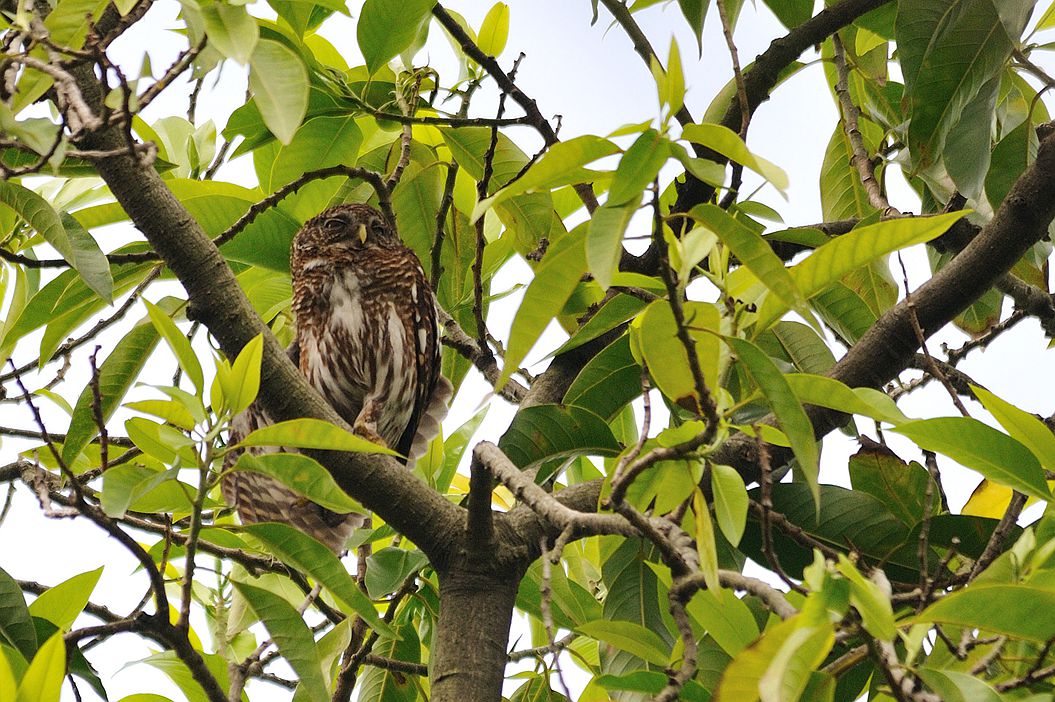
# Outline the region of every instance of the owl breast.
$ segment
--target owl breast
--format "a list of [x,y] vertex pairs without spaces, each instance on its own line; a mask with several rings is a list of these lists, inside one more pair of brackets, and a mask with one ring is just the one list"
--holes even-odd
[[330,313],[310,324],[298,323],[298,338],[301,349],[301,370],[348,424],[353,424],[367,401],[371,399],[380,411],[375,418],[377,431],[390,447],[395,447],[411,419],[417,382],[415,331],[405,322],[414,318],[410,313],[411,297],[399,286],[348,267],[334,271],[328,283],[315,288],[323,299],[318,300]]

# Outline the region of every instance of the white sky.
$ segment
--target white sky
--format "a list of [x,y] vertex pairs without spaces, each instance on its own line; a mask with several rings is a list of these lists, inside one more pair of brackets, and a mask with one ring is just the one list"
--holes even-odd
[[[563,115],[562,138],[588,133],[605,134],[623,125],[657,117],[658,106],[651,75],[619,28],[608,29],[610,20],[602,6],[598,23],[592,27],[590,2],[511,0],[510,38],[501,61],[507,69],[520,50],[527,54],[519,70],[517,84],[537,101],[543,115]],[[131,558],[85,520],[46,520],[28,492],[20,486],[10,515],[0,527],[0,565],[16,577],[52,584],[105,563],[106,568],[93,600],[126,612],[147,587]],[[769,187],[758,198],[776,208],[789,226],[821,221],[818,182],[823,151],[838,118],[819,65],[812,65],[789,80],[754,116],[748,141],[752,150],[784,168],[791,177],[786,200]],[[1011,336],[970,357],[960,367],[1002,397],[1029,411],[1049,415],[1055,375],[1036,372],[1051,362],[1037,324],[1028,320]],[[728,53],[713,8],[707,20],[702,59],[696,60],[695,43],[674,1],[635,15],[661,57],[665,58],[672,31],[680,44],[688,87],[687,106],[698,120],[714,94],[732,77]],[[137,70],[145,48],[157,73],[163,70],[186,44],[175,32],[177,2],[160,0],[140,28],[115,46],[116,57],[128,73]],[[183,699],[163,675],[144,665],[119,668],[144,650],[131,637],[120,637],[92,654],[113,700],[134,692],[153,691]],[[221,129],[230,111],[241,102],[246,81],[239,67],[231,65],[199,101],[198,123],[213,119]],[[736,37],[743,65],[785,31],[759,1],[757,11],[747,2]],[[900,406],[910,417],[955,413],[947,396],[935,385],[908,398]],[[358,52],[353,41],[360,2],[351,2],[353,18],[335,17],[323,32],[354,66]],[[439,27],[433,24],[430,42],[418,58],[439,69],[445,83],[457,73],[451,50]],[[476,410],[488,387],[473,373],[444,425],[450,432]],[[857,449],[846,440],[827,441],[821,480],[848,485],[844,459]],[[953,510],[961,507],[978,480],[976,476],[942,463]],[[147,112],[147,120],[185,112],[188,84],[173,85]],[[479,436],[496,440],[507,425],[514,409],[497,399]],[[74,368],[58,391],[74,399],[86,381],[88,347],[74,357]],[[467,0],[447,4],[477,28],[492,3]],[[34,422],[25,407],[0,403],[0,424],[32,428]],[[217,176],[253,186],[252,165],[243,157]],[[491,320],[512,320],[520,298],[516,294],[493,304]],[[906,256],[914,288],[926,276],[925,257],[916,251]],[[553,326],[528,361],[541,361],[561,340]],[[500,290],[524,279],[525,267],[512,263],[494,287]],[[11,461],[28,443],[7,439],[0,448],[0,466]],[[530,129],[519,128],[510,134],[530,154],[539,144]],[[254,685],[253,700],[286,699],[286,693],[276,687]],[[917,203],[905,187],[893,187],[895,205],[910,211]],[[494,91],[489,91],[476,102],[476,116],[493,115]],[[42,400],[51,429],[64,428],[64,415]],[[909,443],[887,434],[906,459],[918,459]],[[148,296],[151,300],[179,292],[175,285],[157,285]],[[167,383],[175,363],[159,362],[157,382]],[[101,242],[107,251],[128,235],[117,230]],[[103,358],[121,334],[116,331],[103,337]],[[142,306],[135,306],[121,330],[143,316]],[[939,336],[956,347],[963,336],[948,332]],[[32,349],[39,334],[20,344],[21,350]],[[138,389],[137,399],[153,396],[148,389]],[[252,11],[266,14],[267,7],[257,2]],[[509,331],[498,326],[491,330],[504,338]],[[91,691],[81,684],[86,699],[94,699]]]

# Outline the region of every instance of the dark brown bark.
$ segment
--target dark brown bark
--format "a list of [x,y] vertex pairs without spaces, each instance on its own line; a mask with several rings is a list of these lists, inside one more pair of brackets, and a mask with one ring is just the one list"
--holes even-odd
[[440,574],[440,607],[439,620],[430,663],[432,700],[436,702],[461,702],[471,700],[500,700],[507,656],[508,634],[521,573],[496,573],[489,569],[478,571],[463,565]]
[[[910,295],[910,299],[901,302],[882,316],[830,371],[829,375],[851,387],[881,387],[910,365],[919,345],[911,317],[914,311],[926,339],[945,326],[1002,278],[1030,247],[1047,235],[1049,226],[1055,216],[1055,136],[1049,136],[1041,142],[1036,160],[1017,181],[991,220],[955,258]],[[747,480],[756,480],[759,474],[757,449],[754,440],[737,435],[721,447],[713,460],[736,467]],[[807,407],[816,436],[823,437],[844,421],[846,416],[822,408]],[[790,451],[771,445],[771,460],[775,466],[790,460]]]

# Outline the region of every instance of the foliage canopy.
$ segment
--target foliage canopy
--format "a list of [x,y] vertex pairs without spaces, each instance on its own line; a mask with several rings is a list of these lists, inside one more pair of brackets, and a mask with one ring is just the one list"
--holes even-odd
[[[0,570],[0,700],[58,700],[62,690],[108,697],[93,650],[128,632],[155,648],[141,661],[167,674],[188,700],[265,699],[275,686],[293,700],[499,700],[504,682],[513,699],[629,700],[1050,700],[1055,666],[1055,519],[1027,502],[1048,503],[1055,453],[1050,406],[1008,403],[991,377],[969,377],[957,364],[1003,335],[1030,344],[1017,322],[1033,318],[1051,338],[1055,308],[1048,284],[1049,230],[1055,211],[1055,137],[1044,95],[1055,83],[1041,65],[1055,4],[1033,0],[838,0],[815,12],[813,0],[767,0],[757,9],[736,0],[592,0],[596,23],[628,36],[656,85],[657,115],[611,134],[564,137],[517,84],[510,7],[499,1],[475,23],[431,0],[369,0],[355,8],[355,42],[330,43],[324,29],[351,12],[342,0],[181,1],[177,24],[187,46],[167,69],[115,59],[114,41],[151,42],[150,0],[0,0],[0,358],[0,402],[28,409],[0,433],[30,443],[0,469],[0,481],[26,486],[45,514],[102,529],[136,562],[147,594],[121,600],[95,591],[107,564],[47,587]],[[298,226],[329,204],[366,200],[391,217],[428,272],[444,314],[443,372],[459,390],[477,372],[515,413],[509,426],[474,444],[484,411],[452,427],[411,470],[346,429],[284,355],[292,334],[288,250]],[[373,510],[375,522],[348,545],[373,547],[363,572],[287,524],[238,525],[218,494],[228,421],[258,396],[278,423],[251,434],[242,444],[297,447],[303,452],[241,458],[235,469],[265,472],[330,510]],[[753,114],[807,64],[816,45],[839,120],[821,154],[820,223],[789,226],[759,192],[787,192],[789,175],[749,147]],[[734,71],[700,115],[685,103],[706,22],[722,27]],[[223,125],[196,114],[221,71],[247,81],[246,97]],[[637,21],[659,4],[700,43],[656,52]],[[507,338],[493,338],[504,273],[515,259],[529,271]],[[786,31],[749,64],[737,52],[733,32],[752,30],[760,12],[776,15]],[[951,460],[975,472],[981,482],[962,511],[950,510],[939,466]],[[902,400],[936,379],[958,412],[908,416]],[[891,274],[901,250],[925,245],[933,273],[917,288]],[[147,121],[142,110],[176,84],[194,86],[185,112]],[[429,35],[447,37],[460,73],[445,76],[420,58]],[[555,319],[563,334],[540,375],[521,368]],[[836,428],[856,437],[861,447],[842,467],[820,457]],[[532,640],[507,651],[513,609],[523,614]],[[926,340],[955,327],[969,339],[940,352]],[[131,239],[117,247],[102,230],[117,223]],[[850,486],[835,485],[830,469],[846,467]],[[886,188],[899,171],[912,193]],[[507,662],[532,662],[509,681]],[[146,690],[125,700],[166,700]],[[85,380],[63,382],[72,363]],[[107,355],[90,346],[112,336]]]

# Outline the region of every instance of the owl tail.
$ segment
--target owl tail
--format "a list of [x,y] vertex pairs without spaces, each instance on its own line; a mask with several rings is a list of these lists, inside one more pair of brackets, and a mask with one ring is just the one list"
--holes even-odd
[[426,453],[430,442],[439,434],[442,422],[448,411],[448,405],[453,394],[453,387],[448,379],[440,375],[427,406],[420,416],[419,422],[408,452],[407,466],[413,466],[416,460]]
[[286,523],[303,531],[339,554],[344,550],[345,544],[355,529],[370,526],[371,516],[357,513],[336,513],[301,497],[273,478],[261,474],[238,471],[225,475],[221,483],[223,495],[226,501],[236,507],[239,516],[243,524],[273,521]]

